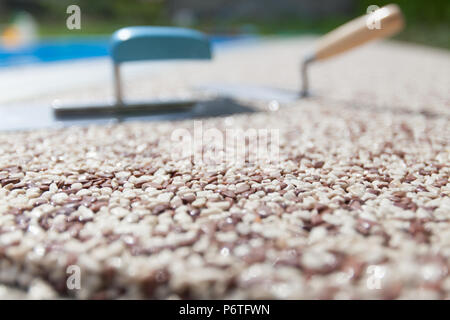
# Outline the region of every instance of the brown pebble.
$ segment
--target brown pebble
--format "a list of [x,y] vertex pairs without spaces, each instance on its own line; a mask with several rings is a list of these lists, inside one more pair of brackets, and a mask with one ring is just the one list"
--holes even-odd
[[10,184],[15,184],[21,181],[20,180],[19,178],[9,178],[1,180],[2,187],[3,186]]
[[402,198],[395,198],[393,199],[394,205],[401,208],[405,210],[409,210],[416,211],[418,207],[416,203],[410,198],[409,197],[406,197]]
[[318,204],[315,205],[315,209],[317,210],[318,214],[322,214],[327,213],[332,211],[333,210],[326,205],[318,203]]
[[152,211],[153,214],[159,214],[163,212],[170,207],[166,204],[159,204],[155,206]]
[[107,206],[108,202],[104,200],[99,200],[101,201],[97,201],[92,204],[89,208],[95,213],[96,213],[102,208],[100,207]]
[[325,162],[323,161],[318,161],[314,163],[313,166],[314,168],[319,169],[317,168],[322,168],[324,166]]
[[439,179],[432,185],[439,188],[446,186],[449,182],[449,179],[447,178],[441,178],[443,179]]
[[196,200],[196,196],[192,193],[188,193],[181,196],[181,198],[183,201],[183,202],[187,203],[191,203]]
[[323,221],[322,216],[320,214],[316,214],[311,217],[311,223],[313,226],[317,226],[321,224]]
[[428,243],[429,241],[430,233],[425,227],[423,223],[423,222],[418,219],[416,219],[410,223],[410,226],[408,232],[415,238],[417,242],[422,243]]

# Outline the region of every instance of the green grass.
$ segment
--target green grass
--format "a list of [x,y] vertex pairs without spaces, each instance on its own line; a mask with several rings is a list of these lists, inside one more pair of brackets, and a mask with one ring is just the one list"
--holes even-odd
[[100,35],[110,34],[116,30],[124,26],[131,25],[124,22],[110,22],[86,21],[82,21],[81,28],[80,30],[70,30],[65,27],[61,27],[61,24],[53,24],[39,23],[39,35],[42,37],[52,37],[56,36],[71,37],[87,36]]
[[[282,35],[323,34],[350,20],[345,17],[337,17],[318,22],[308,21],[299,21],[299,19],[284,19],[280,21],[274,21],[262,23],[250,23],[247,21],[241,21],[205,22],[193,27],[212,34],[238,34],[247,31],[249,31],[264,35]],[[82,20],[81,30],[70,30],[58,24],[39,23],[39,34],[43,37],[52,37],[57,36],[72,37],[99,35],[107,35],[122,27],[136,24],[129,21],[114,21]],[[395,37],[395,39],[410,42],[450,49],[450,28],[449,24],[440,24],[430,25],[426,24],[420,25],[415,24],[411,25],[407,25],[405,30]],[[163,25],[168,23],[160,23]]]

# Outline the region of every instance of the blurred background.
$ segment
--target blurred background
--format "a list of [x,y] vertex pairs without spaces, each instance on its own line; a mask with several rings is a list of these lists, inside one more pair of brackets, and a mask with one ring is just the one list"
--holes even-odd
[[[268,34],[286,34],[308,32],[322,33],[356,16],[363,14],[369,5],[381,6],[394,1],[354,0],[322,0],[316,1],[304,0],[180,0],[18,0],[0,0],[0,22],[4,25],[10,23],[19,12],[27,12],[35,18],[39,27],[39,34],[45,36],[66,34],[75,35],[64,27],[67,6],[75,4],[81,7],[83,18],[83,27],[77,34],[95,34],[110,33],[121,26],[137,24],[154,25],[177,25],[190,26],[214,33],[230,33],[253,32]],[[400,0],[395,2],[400,5],[408,21],[407,30],[399,38],[449,48],[450,44],[449,36],[450,20],[450,1],[446,0],[425,1],[421,0]]]
[[[110,35],[121,27],[136,25],[162,25],[187,27],[201,30],[208,34],[215,49],[224,48],[239,48],[237,55],[239,60],[244,51],[245,43],[256,43],[261,35],[308,43],[313,38],[306,36],[323,34],[356,17],[366,14],[369,6],[376,5],[380,7],[391,2],[397,3],[405,14],[406,28],[394,39],[450,50],[450,0],[425,1],[421,0],[261,0],[0,0],[0,107],[24,106],[22,115],[18,112],[13,120],[0,115],[0,130],[7,123],[21,123],[30,117],[32,123],[25,123],[23,127],[34,125],[38,122],[43,125],[41,109],[37,108],[35,118],[28,116],[30,102],[40,106],[48,106],[56,100],[65,102],[88,103],[106,100],[113,94],[110,61],[108,55]],[[172,79],[158,87],[151,81],[163,72],[173,70],[153,63],[131,64],[124,69],[124,81],[128,86],[125,90],[130,97],[144,97],[160,95],[162,91],[172,95]],[[280,69],[288,62],[276,58],[280,51],[286,57],[291,55],[296,64],[301,53],[298,47],[286,45],[286,49],[264,53],[271,58],[273,68]],[[413,55],[404,68],[408,69],[421,64],[429,66],[431,54]],[[66,26],[76,12],[69,10],[75,4],[80,11],[80,29],[71,29]],[[230,70],[229,77],[230,82],[245,82],[244,75]],[[285,76],[271,79],[273,86],[280,87],[288,86]],[[172,77],[179,78],[180,85],[188,82],[183,75],[189,72],[173,72]],[[325,77],[333,83],[341,82],[340,73],[335,73],[337,78]],[[370,73],[365,67],[364,72],[376,78],[378,69]],[[352,85],[340,85],[343,91],[359,81],[348,82]],[[405,45],[405,52],[420,51]],[[395,77],[396,73],[392,72],[378,78]],[[445,65],[440,64],[439,69],[445,78]],[[215,72],[220,79],[227,79],[222,72]],[[326,75],[333,74],[332,69],[327,68]],[[49,124],[53,119],[47,109]],[[209,67],[208,71],[212,76],[214,68]],[[252,63],[258,64],[257,59],[251,58]],[[447,88],[446,82],[441,80],[441,85]],[[403,91],[404,82],[398,82]],[[290,84],[297,89],[297,82]],[[415,89],[410,91],[416,93],[421,91]],[[264,69],[258,69],[263,73],[268,71]],[[189,89],[180,93],[190,93]],[[389,95],[379,95],[388,99]],[[3,114],[13,114],[7,110]],[[157,91],[161,86],[166,89]],[[429,94],[422,94],[428,99]],[[232,60],[234,65],[239,61]]]
[[[107,37],[118,28],[131,25],[175,25],[199,29],[213,35],[235,35],[250,34],[275,35],[322,34],[351,19],[365,13],[369,5],[382,6],[393,1],[355,0],[322,0],[318,1],[300,0],[126,0],[0,0],[0,66],[27,63],[34,59],[41,61],[74,58],[71,52],[76,52],[77,57],[90,56],[102,56],[107,54]],[[407,0],[394,1],[399,4],[405,14],[407,23],[406,30],[396,37],[397,39],[450,49],[450,0],[419,1]],[[77,4],[81,10],[81,29],[69,30],[66,26],[66,20],[69,15],[66,11],[67,6]]]

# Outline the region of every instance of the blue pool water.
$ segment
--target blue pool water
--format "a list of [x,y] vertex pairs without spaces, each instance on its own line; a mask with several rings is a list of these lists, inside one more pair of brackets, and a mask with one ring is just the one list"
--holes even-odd
[[[4,67],[21,65],[35,63],[44,63],[58,61],[79,59],[97,57],[103,57],[108,55],[109,41],[109,37],[93,37],[89,38],[76,38],[43,40],[29,46],[23,48],[12,50],[4,48],[0,46],[0,67]],[[211,42],[216,45],[238,39],[247,38],[243,36],[236,37],[234,36],[215,36],[211,38]]]

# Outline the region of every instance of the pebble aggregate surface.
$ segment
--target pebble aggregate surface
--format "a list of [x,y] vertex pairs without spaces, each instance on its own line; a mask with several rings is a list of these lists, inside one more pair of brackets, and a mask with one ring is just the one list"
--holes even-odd
[[[400,62],[396,76],[429,92],[416,99],[417,91],[409,95],[406,86],[396,94],[371,88],[383,98],[390,95],[392,104],[369,100],[369,108],[360,107],[362,85],[356,81],[354,92],[347,85],[325,97],[284,104],[275,110],[267,107],[267,103],[246,101],[262,112],[202,119],[203,126],[224,132],[228,129],[274,129],[279,131],[279,160],[271,165],[249,162],[239,164],[224,162],[213,165],[186,159],[172,159],[174,129],[194,130],[193,120],[153,122],[134,122],[106,125],[0,133],[0,298],[20,297],[42,299],[60,298],[101,299],[121,298],[192,299],[450,299],[450,122],[449,73],[434,66],[449,67],[449,54],[429,49],[429,57],[408,72]],[[409,46],[383,44],[355,53],[356,61],[363,60],[365,50],[374,56],[392,52],[391,65],[402,58],[409,59],[418,51],[426,57],[427,49],[420,47],[408,55]],[[67,289],[67,268],[75,264],[81,269],[81,289]],[[441,79],[437,84],[409,82],[418,70],[428,70],[422,75],[426,79]],[[287,41],[266,46],[274,52],[283,53],[284,48],[296,45]],[[345,59],[332,68],[335,74],[347,65]],[[225,58],[221,68],[227,68],[232,52]],[[273,70],[280,70],[279,65],[273,60]],[[370,82],[366,82],[366,93],[371,91]],[[323,79],[317,87],[328,85]]]

